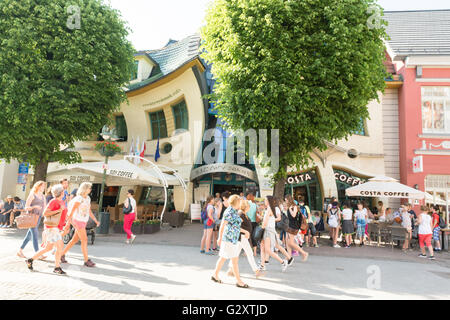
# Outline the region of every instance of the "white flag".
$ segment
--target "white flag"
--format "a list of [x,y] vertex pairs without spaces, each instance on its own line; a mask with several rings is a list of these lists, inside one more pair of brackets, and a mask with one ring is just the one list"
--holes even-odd
[[[134,155],[138,157],[140,155],[139,146],[139,135],[137,138],[135,152],[134,150]],[[137,165],[140,163],[140,159],[138,158],[134,158],[134,164]]]
[[131,141],[129,155],[134,155],[133,144],[133,137]]

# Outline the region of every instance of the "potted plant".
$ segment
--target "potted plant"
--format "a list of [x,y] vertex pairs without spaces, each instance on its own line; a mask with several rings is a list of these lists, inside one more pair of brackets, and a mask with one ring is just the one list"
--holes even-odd
[[134,221],[131,227],[131,232],[134,234],[142,234],[142,225],[140,221]]
[[122,233],[122,234],[126,232],[123,229],[123,221],[121,220],[117,220],[114,224],[113,228],[113,232],[116,233]]
[[112,141],[105,141],[95,144],[95,150],[97,150],[101,155],[111,157],[118,153],[120,153],[122,151],[120,147],[118,146],[116,142]]
[[145,223],[144,228],[144,234],[151,234],[160,231],[160,220],[156,219],[154,220],[149,220]]

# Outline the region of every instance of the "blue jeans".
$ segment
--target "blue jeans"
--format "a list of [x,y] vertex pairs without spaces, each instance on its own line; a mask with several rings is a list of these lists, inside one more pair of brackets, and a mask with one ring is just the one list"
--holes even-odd
[[38,252],[39,250],[38,237],[38,228],[40,224],[41,218],[40,216],[36,227],[28,229],[27,233],[23,241],[21,248],[23,250],[31,239],[32,239],[35,252]]

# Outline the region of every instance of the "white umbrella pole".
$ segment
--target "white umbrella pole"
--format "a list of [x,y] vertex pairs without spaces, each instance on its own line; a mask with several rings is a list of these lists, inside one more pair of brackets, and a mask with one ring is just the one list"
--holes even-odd
[[145,161],[150,164],[152,168],[158,175],[159,176],[164,188],[165,199],[164,204],[163,210],[161,216],[161,226],[162,224],[164,214],[167,204],[167,189],[168,185],[167,181],[158,166],[157,166],[152,162],[146,159],[139,156],[129,155],[126,156],[124,156],[124,159],[130,158],[139,159]]

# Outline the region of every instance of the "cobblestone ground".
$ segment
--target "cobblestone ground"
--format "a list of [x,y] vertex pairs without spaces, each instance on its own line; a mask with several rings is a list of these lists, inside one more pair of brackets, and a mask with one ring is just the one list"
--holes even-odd
[[[93,246],[89,246],[90,257],[97,265],[96,269],[83,267],[80,246],[75,246],[67,256],[68,264],[62,267],[69,275],[61,276],[53,274],[52,254],[44,261],[35,262],[35,272],[29,272],[23,260],[15,255],[24,233],[16,230],[0,230],[0,300],[15,299],[125,299],[139,300],[144,299],[279,299],[450,299],[450,258],[448,253],[439,254],[437,261],[419,260],[415,252],[397,259],[376,256],[378,252],[385,252],[389,255],[399,253],[388,248],[365,248],[365,255],[353,257],[348,256],[351,249],[331,250],[327,247],[309,248],[310,258],[305,264],[298,259],[282,274],[279,264],[272,259],[268,265],[266,276],[258,281],[254,278],[245,257],[240,258],[240,267],[243,279],[252,289],[240,289],[236,287],[234,279],[225,275],[225,268],[221,275],[224,284],[213,283],[210,278],[218,256],[202,256],[194,243],[199,241],[198,227],[193,231],[187,227],[183,235],[183,228],[175,232],[162,232],[157,236],[140,236],[132,246],[125,245],[120,237],[98,238]],[[374,270],[379,272],[379,287],[370,286]],[[182,245],[173,239],[186,237],[190,231],[195,239],[185,239]],[[33,253],[31,242],[24,252],[28,257]],[[352,253],[363,252],[364,248],[354,248]]]

